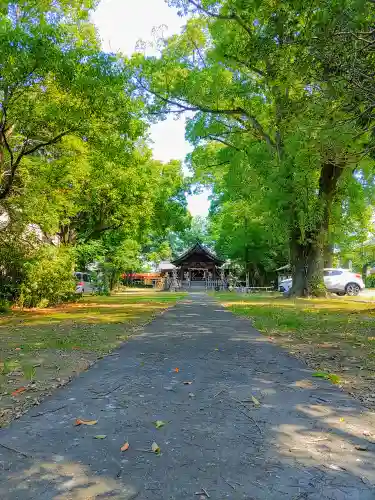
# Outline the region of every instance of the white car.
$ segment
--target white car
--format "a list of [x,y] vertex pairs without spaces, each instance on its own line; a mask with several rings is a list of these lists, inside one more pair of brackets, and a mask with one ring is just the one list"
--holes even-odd
[[[360,291],[364,289],[365,287],[361,274],[353,272],[347,269],[337,268],[326,268],[324,271],[324,280],[327,290],[341,296],[345,295],[354,296],[358,295]],[[292,279],[290,278],[284,280],[279,283],[279,291],[283,293],[288,293],[292,286]]]

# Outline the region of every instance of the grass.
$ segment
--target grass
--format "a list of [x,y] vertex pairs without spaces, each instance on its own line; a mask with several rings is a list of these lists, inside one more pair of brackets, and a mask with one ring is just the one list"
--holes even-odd
[[374,408],[373,386],[375,381],[375,302],[352,297],[321,299],[287,299],[277,294],[258,294],[243,296],[235,293],[219,292],[214,296],[234,313],[251,319],[255,328],[268,337],[270,341],[279,345],[294,355],[306,361],[309,366],[315,369],[318,377],[325,378],[336,384],[340,384],[347,390],[352,393],[368,406]]
[[[123,293],[108,297],[86,296],[77,303],[47,309],[13,310],[0,316],[0,427],[8,424],[12,418],[16,418],[32,405],[38,404],[45,394],[66,383],[76,374],[88,368],[97,359],[107,354],[128,339],[129,335],[135,332],[138,327],[152,319],[155,315],[185,296],[183,293],[160,292],[144,290],[140,292]],[[20,392],[13,396],[11,393],[21,388]]]

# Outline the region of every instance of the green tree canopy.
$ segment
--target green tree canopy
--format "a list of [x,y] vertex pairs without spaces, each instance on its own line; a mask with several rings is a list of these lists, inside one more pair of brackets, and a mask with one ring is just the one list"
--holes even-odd
[[343,26],[354,34],[369,27],[374,8],[370,3],[347,0],[343,3],[329,0],[323,2],[243,2],[239,0],[170,0],[172,4],[191,15],[182,33],[166,40],[160,57],[146,58],[138,56],[134,61],[138,74],[138,83],[148,101],[151,113],[168,113],[195,112],[187,128],[187,136],[196,147],[192,157],[193,168],[200,175],[204,172],[206,182],[216,177],[212,170],[228,164],[230,172],[236,164],[243,168],[242,183],[257,183],[258,192],[273,215],[286,230],[294,281],[292,293],[302,295],[323,292],[323,257],[335,219],[333,213],[338,214],[344,203],[342,186],[349,185],[349,180],[368,175],[373,163],[367,159],[370,131],[363,128],[346,104],[351,101],[335,72],[327,72],[327,61],[319,48],[323,44],[340,44],[338,32]]

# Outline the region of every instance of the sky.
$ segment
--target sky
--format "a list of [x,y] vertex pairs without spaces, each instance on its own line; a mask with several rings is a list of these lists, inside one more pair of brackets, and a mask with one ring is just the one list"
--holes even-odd
[[[178,16],[176,9],[171,8],[162,0],[102,0],[91,18],[98,29],[104,51],[119,52],[130,56],[134,51],[138,40],[153,41],[152,30],[162,26],[163,36],[169,36],[180,31],[181,27],[184,23],[184,19]],[[155,159],[167,162],[172,159],[184,160],[187,153],[191,151],[191,147],[185,140],[185,122],[183,118],[177,120],[171,116],[165,120],[151,126],[150,134],[152,142],[153,155]],[[188,201],[189,210],[193,216],[198,215],[207,215],[209,205],[208,192],[204,191],[201,195],[189,196]],[[149,49],[148,54],[152,53]]]

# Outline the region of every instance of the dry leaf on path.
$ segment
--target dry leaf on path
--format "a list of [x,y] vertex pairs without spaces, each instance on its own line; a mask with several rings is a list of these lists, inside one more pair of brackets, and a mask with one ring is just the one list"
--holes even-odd
[[128,450],[130,446],[128,442],[125,442],[121,448],[119,449],[123,452]]
[[152,451],[156,454],[160,454],[161,451],[159,445],[155,442],[153,442],[151,448]]
[[158,429],[159,429],[166,425],[166,422],[161,420],[156,420],[154,423],[154,424],[157,430]]
[[179,368],[176,367],[174,370],[174,372],[178,373],[179,372]]
[[21,387],[17,389],[11,393],[12,396],[16,396],[22,393],[28,389],[25,387]]
[[95,420],[90,420],[76,419],[75,424],[76,426],[83,425],[90,425],[88,426],[94,425],[99,421]]

